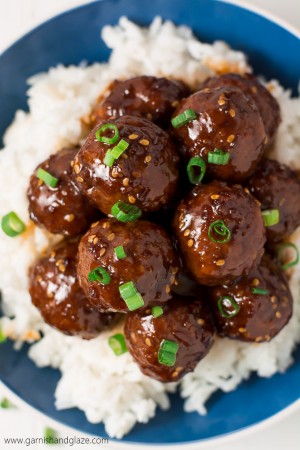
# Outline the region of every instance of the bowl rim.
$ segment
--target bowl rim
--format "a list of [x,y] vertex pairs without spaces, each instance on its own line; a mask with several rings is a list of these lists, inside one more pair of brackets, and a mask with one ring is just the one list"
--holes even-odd
[[[137,442],[125,442],[108,437],[109,444],[109,448],[113,449],[128,450],[134,447],[139,450],[149,450],[151,446],[158,450],[165,450],[169,448],[173,448],[177,450],[204,450],[212,448],[217,445],[234,443],[241,438],[245,438],[265,429],[275,425],[292,414],[300,409],[300,398],[283,409],[269,417],[235,431],[228,432],[219,436],[207,438],[195,441],[187,441],[183,443],[150,444],[144,444]],[[80,436],[87,437],[100,437],[95,435],[77,430],[77,429],[49,416],[45,413],[37,409],[22,399],[0,379],[0,386],[3,390],[5,395],[8,395],[14,403],[24,410],[30,412],[34,416],[43,420],[53,427],[67,433],[75,433]],[[255,6],[244,0],[212,0],[215,2],[229,4],[239,9],[249,11],[277,25],[291,34],[300,40],[300,29],[273,13],[259,6]],[[44,20],[39,24],[20,36],[0,52],[0,59],[4,56],[26,38],[37,33],[46,25],[54,21],[71,13],[96,3],[112,1],[110,0],[92,0],[90,2],[66,9],[57,14],[51,15],[49,19]]]

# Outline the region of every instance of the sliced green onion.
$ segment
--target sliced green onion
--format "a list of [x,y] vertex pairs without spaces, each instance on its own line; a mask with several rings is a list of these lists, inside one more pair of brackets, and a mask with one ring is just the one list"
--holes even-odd
[[46,443],[50,445],[57,444],[57,440],[58,440],[56,431],[49,427],[46,427],[44,431],[44,436]]
[[227,165],[230,159],[230,153],[224,151],[216,148],[213,152],[208,152],[208,163],[219,165]]
[[[225,297],[221,297],[218,301],[218,306],[221,316],[225,318],[231,318],[235,316],[239,313],[240,309],[240,307],[238,304],[232,297],[228,296],[223,296]],[[232,310],[229,309],[231,308]]]
[[115,256],[116,254],[117,259],[122,259],[126,258],[127,255],[126,254],[124,250],[124,247],[123,246],[119,246],[114,248]]
[[267,227],[275,225],[279,222],[279,210],[277,209],[272,209],[268,210],[262,211],[263,222],[264,222],[265,227]]
[[[280,262],[283,270],[286,270],[298,264],[300,259],[299,252],[299,251],[296,245],[292,243],[284,243],[279,246],[277,255]],[[295,252],[295,254],[294,258],[290,261],[285,263],[282,263],[282,256],[286,249],[290,249]]]
[[125,302],[129,310],[132,311],[144,306],[144,301],[141,295],[136,288],[133,282],[130,281],[119,286],[119,291],[122,298]]
[[111,152],[112,154],[112,150],[108,150],[106,153],[103,161],[106,166],[111,167],[112,167],[115,161],[116,160],[112,157]]
[[[226,243],[230,241],[231,237],[231,233],[230,231],[225,224],[223,220],[218,220],[216,221],[211,223],[208,230],[208,236],[211,241],[219,243]],[[216,239],[216,238],[212,236],[212,231],[217,235],[221,236],[224,238],[220,238]]]
[[153,306],[151,312],[152,312],[152,316],[155,318],[160,317],[162,314],[163,316],[163,308],[160,306]]
[[17,236],[24,232],[26,229],[26,227],[23,221],[19,218],[17,214],[13,212],[10,212],[2,218],[1,225],[2,229],[7,236],[13,237]]
[[[96,141],[97,139],[100,143],[101,142],[111,145],[118,141],[119,137],[119,131],[116,125],[112,124],[105,124],[102,126],[96,131],[95,135]],[[109,130],[114,132],[114,135],[110,138],[103,135],[103,133],[107,130]]]
[[89,272],[88,277],[88,281],[90,282],[94,282],[96,281],[103,285],[106,285],[110,283],[111,278],[109,274],[105,268],[101,267],[98,267]]
[[175,342],[169,340],[163,339],[160,345],[159,351],[158,354],[158,362],[163,365],[165,365],[171,367],[175,365],[176,361],[176,356],[179,348],[179,344]]
[[139,218],[142,214],[141,210],[137,207],[133,205],[128,204],[122,201],[118,201],[112,206],[111,213],[116,219],[122,222],[130,222],[134,221]]
[[41,168],[39,168],[36,174],[36,177],[43,181],[46,185],[52,188],[55,188],[57,185],[59,180],[48,172]]
[[265,289],[259,288],[252,288],[252,290],[251,290],[253,294],[264,295],[269,295],[269,291]]
[[8,399],[6,398],[4,398],[0,403],[0,407],[4,409],[8,409],[12,407],[12,405]]
[[184,125],[197,118],[197,116],[194,110],[190,109],[187,109],[182,113],[174,117],[171,121],[172,125],[174,128],[178,128]]
[[189,181],[193,184],[197,185],[197,184],[201,183],[206,171],[206,164],[204,160],[200,157],[196,156],[198,157],[192,157],[189,161],[188,165],[187,166],[187,171],[189,179]]
[[6,341],[6,337],[3,332],[1,326],[0,327],[0,344],[5,342]]
[[111,156],[116,160],[122,155],[129,146],[129,143],[122,139],[121,139],[117,145],[111,150]]
[[120,333],[118,333],[114,335],[110,337],[109,336],[108,343],[110,347],[113,351],[116,356],[119,356],[126,352],[127,352],[127,348],[124,335]]

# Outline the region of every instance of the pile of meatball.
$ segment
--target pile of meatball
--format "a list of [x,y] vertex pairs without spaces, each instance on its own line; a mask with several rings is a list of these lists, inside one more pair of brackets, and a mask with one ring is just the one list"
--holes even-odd
[[288,249],[288,238],[300,224],[300,183],[298,175],[291,169],[265,156],[274,141],[281,120],[278,102],[253,75],[226,74],[206,80],[194,93],[181,81],[145,76],[112,82],[98,100],[91,116],[91,130],[81,148],[64,148],[41,163],[31,176],[28,192],[30,219],[51,233],[64,235],[64,239],[40,257],[30,269],[29,288],[33,304],[38,308],[46,323],[66,334],[80,336],[84,339],[94,338],[120,321],[124,323],[124,333],[116,334],[114,346],[118,355],[128,350],[144,374],[164,382],[176,381],[192,370],[210,351],[215,333],[222,337],[255,343],[268,342],[280,332],[292,316],[293,301],[288,284],[284,261],[277,256],[278,249]]

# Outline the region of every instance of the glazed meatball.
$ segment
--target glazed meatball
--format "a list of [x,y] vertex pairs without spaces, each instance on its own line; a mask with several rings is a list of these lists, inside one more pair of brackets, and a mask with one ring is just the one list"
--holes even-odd
[[186,199],[181,202],[176,212],[174,220],[174,228],[181,250],[184,263],[198,282],[204,285],[216,285],[232,281],[237,277],[248,273],[254,265],[258,263],[264,252],[265,236],[265,231],[260,208],[253,196],[239,185],[228,186],[223,182],[214,181],[206,185],[197,186]]
[[94,134],[104,123],[97,126],[89,135],[85,143],[78,154],[73,168],[77,176],[78,181],[84,194],[90,198],[105,214],[110,214],[112,206],[119,200],[138,206],[142,211],[154,211],[159,209],[170,201],[176,190],[178,178],[178,167],[179,159],[176,148],[166,133],[150,121],[137,117],[125,116],[109,122],[117,127],[120,139],[125,140],[129,145],[122,155],[109,167],[105,162],[106,155],[116,144],[110,145],[97,141]]
[[[240,89],[232,87],[202,90],[181,101],[173,115],[175,117],[190,109],[196,114],[196,118],[183,125],[173,129],[174,136],[181,145],[181,150],[187,160],[193,157],[200,156],[207,164],[207,171],[213,178],[233,182],[240,182],[252,174],[261,158],[265,147],[266,136],[261,117],[253,101],[243,94]],[[215,158],[215,152],[222,152],[225,156],[229,153],[228,160],[221,164],[213,162],[210,158]]]
[[249,275],[241,278],[233,284],[214,287],[207,290],[210,297],[210,303],[214,319],[218,332],[221,336],[245,341],[258,342],[268,341],[277,335],[288,322],[292,315],[293,305],[292,297],[285,276],[282,271],[274,261],[265,254],[260,265],[251,271]]
[[278,242],[286,238],[293,233],[300,224],[300,180],[296,172],[276,161],[264,158],[262,162],[253,175],[249,180],[247,184],[250,191],[261,203],[262,210],[279,209],[279,222],[275,225],[267,227],[267,239],[271,242]]
[[74,239],[70,241],[64,241],[52,249],[47,255],[40,258],[30,270],[29,287],[32,303],[38,308],[46,323],[55,328],[68,335],[78,335],[85,339],[90,339],[95,337],[111,324],[115,323],[117,315],[111,314],[101,313],[92,307],[86,297],[77,280],[76,269],[76,257],[79,241]]
[[[50,232],[56,234],[63,234],[67,236],[74,236],[78,235],[86,230],[91,222],[95,219],[95,211],[80,191],[77,183],[72,174],[72,169],[71,164],[78,151],[78,148],[64,148],[56,154],[52,155],[45,161],[37,167],[30,179],[30,183],[28,191],[29,209],[30,218],[38,225],[44,227]],[[51,187],[36,176],[37,172],[40,167],[54,177],[58,179],[58,183],[56,187]]]
[[[210,316],[203,301],[195,298],[174,297],[167,304],[163,306],[163,314],[158,317],[153,317],[151,310],[146,310],[133,312],[127,315],[125,325],[125,336],[128,349],[144,374],[163,382],[177,381],[196,367],[197,363],[207,355],[213,343],[213,336],[214,330],[212,325]],[[170,361],[168,366],[164,360],[162,352],[166,344],[165,341],[170,341],[178,345],[176,360]]]
[[[138,294],[138,307],[145,307],[150,304],[158,304],[168,301],[171,297],[171,287],[175,282],[178,269],[178,262],[172,244],[165,231],[157,225],[144,221],[140,221],[128,223],[121,223],[113,219],[103,219],[93,225],[82,239],[79,248],[77,273],[82,287],[92,304],[101,311],[114,311],[127,312],[134,307],[124,300],[120,293],[121,286],[128,284],[133,284],[133,288]],[[94,281],[89,281],[89,273],[100,267],[109,275],[109,282],[105,284],[98,280]],[[119,259],[116,250],[120,246],[124,252],[123,258]],[[132,287],[127,285],[132,292]]]
[[168,126],[172,114],[180,99],[189,95],[189,90],[187,86],[180,81],[163,78],[158,78],[151,76],[139,76],[125,81],[115,80],[108,88],[108,95],[103,100],[103,97],[99,99],[99,103],[96,105],[92,119],[94,120],[95,124],[105,120],[109,120],[126,115],[131,115],[145,118],[161,126]]
[[272,143],[274,139],[281,120],[281,114],[279,105],[277,101],[271,93],[252,75],[248,75],[242,76],[238,74],[234,74],[230,73],[208,79],[200,87],[200,89],[208,88],[212,89],[220,87],[236,87],[242,90],[245,94],[253,99],[259,110],[264,125],[268,140],[268,146]]

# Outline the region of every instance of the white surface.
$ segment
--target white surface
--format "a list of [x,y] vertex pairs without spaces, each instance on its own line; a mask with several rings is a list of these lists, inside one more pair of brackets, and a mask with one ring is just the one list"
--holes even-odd
[[[25,32],[55,14],[80,4],[89,3],[89,0],[53,0],[49,1],[35,0],[0,0],[0,51]],[[243,437],[236,436],[233,442],[226,444],[209,447],[218,450],[258,450],[299,450],[300,433],[299,429],[300,417],[300,411],[298,410],[274,425],[268,425],[265,429],[258,431],[251,435]],[[3,445],[3,437],[42,437],[45,424],[45,420],[29,413],[20,409],[0,410],[0,448],[26,448],[25,444],[21,445]],[[250,4],[263,7],[300,28],[300,7],[299,0],[251,0]],[[86,444],[85,448],[91,448],[95,446]],[[80,445],[72,448],[84,448],[84,446]],[[105,448],[113,448],[113,446],[105,445]],[[44,448],[41,444],[35,448]],[[67,436],[64,431],[61,436]],[[2,395],[0,387],[0,400]]]

